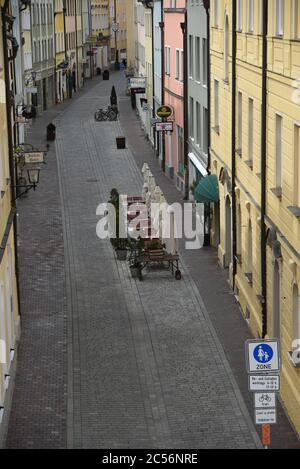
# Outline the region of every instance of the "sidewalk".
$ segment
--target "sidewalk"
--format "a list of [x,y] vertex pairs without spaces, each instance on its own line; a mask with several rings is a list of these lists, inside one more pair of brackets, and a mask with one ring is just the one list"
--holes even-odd
[[[200,293],[207,312],[223,348],[231,369],[247,406],[250,416],[254,418],[253,396],[248,390],[248,377],[246,372],[245,361],[244,342],[252,336],[247,324],[242,317],[240,309],[228,281],[227,272],[220,268],[216,249],[207,247],[197,251],[185,249],[181,242],[181,251],[183,259]],[[177,202],[182,203],[182,195],[175,187],[173,183],[161,170],[154,152],[149,142],[145,139],[145,135],[141,129],[140,121],[135,112],[131,108],[130,104],[125,101],[120,101],[121,124],[125,132],[128,144],[140,170],[145,162],[148,163],[157,183],[162,189],[169,203]],[[300,449],[300,443],[281,405],[278,403],[278,424],[272,428],[272,448],[291,448]]]

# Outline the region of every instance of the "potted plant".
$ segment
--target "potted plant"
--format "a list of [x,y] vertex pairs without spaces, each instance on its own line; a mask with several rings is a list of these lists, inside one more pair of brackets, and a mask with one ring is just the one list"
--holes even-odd
[[128,240],[123,238],[117,238],[116,241],[116,246],[115,250],[116,254],[118,260],[123,261],[127,259],[127,250]]

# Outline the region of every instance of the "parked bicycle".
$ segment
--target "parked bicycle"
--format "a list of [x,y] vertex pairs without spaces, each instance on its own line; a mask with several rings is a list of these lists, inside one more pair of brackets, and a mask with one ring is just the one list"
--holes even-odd
[[108,106],[108,108],[107,109],[103,109],[101,108],[96,111],[94,116],[96,121],[100,122],[101,121],[116,121],[118,116],[118,112],[116,108],[112,106]]

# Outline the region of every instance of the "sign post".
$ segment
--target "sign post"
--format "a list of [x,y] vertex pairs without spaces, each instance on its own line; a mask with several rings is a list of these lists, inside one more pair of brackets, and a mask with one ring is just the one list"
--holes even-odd
[[254,393],[255,425],[262,425],[262,442],[266,450],[271,444],[271,425],[277,423],[276,400],[276,394],[280,389],[280,379],[279,375],[281,366],[279,340],[274,339],[268,340],[248,340],[245,345],[246,355],[246,365],[249,376],[249,391]]

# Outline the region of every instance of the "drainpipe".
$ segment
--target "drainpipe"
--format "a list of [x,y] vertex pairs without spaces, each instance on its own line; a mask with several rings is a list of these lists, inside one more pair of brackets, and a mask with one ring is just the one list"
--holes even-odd
[[267,136],[267,57],[267,45],[268,23],[268,0],[263,0],[263,21],[262,44],[262,109],[261,132],[261,285],[262,307],[262,339],[267,335],[267,264],[266,260],[267,252],[267,238],[265,221],[266,213],[266,180],[267,172],[266,174],[267,152],[266,142]]
[[[165,88],[165,48],[164,44],[165,40],[164,35],[164,19],[163,0],[161,0],[161,21],[159,24],[161,31],[161,104],[164,105],[165,103],[165,98],[164,94]],[[165,132],[162,132],[162,171],[165,172]]]
[[[210,152],[211,140],[211,90],[210,86],[211,80],[210,52],[210,0],[207,0],[203,2],[206,13],[206,28],[207,32],[206,37],[207,71],[207,121],[208,119],[207,126],[207,171],[209,175],[211,172],[211,156]],[[210,246],[211,219],[210,214],[211,204],[205,204],[204,207],[205,229],[204,232],[204,246]]]
[[236,225],[237,221],[236,210],[236,191],[235,193],[236,185],[236,60],[237,42],[236,23],[237,19],[236,4],[236,0],[233,0],[232,3],[232,111],[231,109],[232,115],[232,140],[231,144],[232,150],[231,160],[232,174],[232,225],[233,229],[232,236],[233,262],[233,290],[235,287],[235,279],[237,271],[237,229]]
[[7,131],[8,135],[9,165],[10,178],[11,206],[15,213],[13,221],[15,261],[15,271],[17,295],[18,307],[19,314],[21,315],[20,295],[19,278],[18,246],[17,229],[17,210],[15,198],[16,177],[14,159],[13,139],[12,128],[13,124],[12,119],[12,109],[10,84],[9,61],[7,43],[7,35],[5,17],[9,4],[9,0],[6,0],[1,12],[2,16],[2,29],[3,43],[4,65],[6,96]]
[[[150,6],[151,10],[151,20],[152,40],[152,99],[152,118],[154,119],[156,114],[155,113],[155,78],[154,67],[155,55],[154,51],[155,47],[154,40],[154,8]],[[157,136],[156,132],[155,127],[152,127],[153,131],[154,143],[154,150],[156,147],[156,142]]]
[[185,178],[185,182],[184,199],[189,201],[189,160],[188,156],[189,150],[188,137],[189,139],[188,124],[188,71],[187,48],[187,10],[185,10],[184,18],[184,22],[181,23],[181,27],[183,35],[183,45],[184,53],[183,51],[184,59],[183,93],[184,103],[184,156]]

